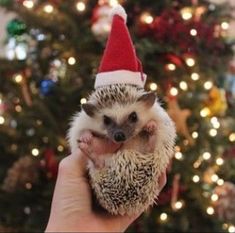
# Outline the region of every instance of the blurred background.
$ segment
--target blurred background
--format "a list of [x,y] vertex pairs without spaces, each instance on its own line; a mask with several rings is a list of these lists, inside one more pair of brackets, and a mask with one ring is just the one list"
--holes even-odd
[[[171,168],[168,174],[168,182],[154,207],[143,215],[130,227],[128,231],[140,232],[235,232],[235,63],[234,54],[235,25],[233,21],[235,14],[235,1],[217,0],[119,0],[128,12],[128,25],[148,78],[146,89],[156,92],[164,107],[176,123],[178,136]],[[111,22],[109,16],[112,7],[118,4],[118,0],[0,0],[0,219],[0,232],[35,232],[45,230],[59,161],[69,153],[66,136],[71,116],[80,109],[80,104],[86,102],[86,98],[93,88],[94,80],[109,31]]]

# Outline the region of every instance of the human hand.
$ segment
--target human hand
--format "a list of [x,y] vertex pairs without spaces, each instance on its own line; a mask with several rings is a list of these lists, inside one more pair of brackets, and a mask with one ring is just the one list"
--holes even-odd
[[[128,227],[140,214],[133,216],[114,216],[107,213],[97,213],[92,208],[92,204],[91,189],[86,174],[86,169],[87,157],[79,149],[77,152],[67,157],[60,163],[57,181],[54,193],[49,221],[45,232],[124,232]],[[90,144],[90,148],[95,151],[99,151],[99,153],[111,153],[117,150],[117,145],[111,145],[108,141],[95,137],[94,136]],[[158,182],[161,190],[166,182],[166,175],[164,171]]]

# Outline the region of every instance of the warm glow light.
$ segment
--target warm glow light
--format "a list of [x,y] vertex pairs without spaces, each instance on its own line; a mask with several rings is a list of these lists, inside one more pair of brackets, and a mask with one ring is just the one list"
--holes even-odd
[[86,8],[86,6],[84,2],[80,1],[78,3],[77,1],[76,8],[77,10],[81,12],[83,12]]
[[39,154],[39,150],[37,148],[33,148],[31,152],[33,156],[38,156]]
[[81,104],[85,104],[87,102],[86,98],[81,98],[80,102]]
[[200,111],[201,118],[202,117],[207,117],[210,113],[210,109],[206,107],[204,108]]
[[218,129],[220,126],[220,124],[217,117],[212,117],[210,121],[211,121],[211,123],[215,129]]
[[207,208],[207,214],[209,215],[213,215],[214,213],[214,208],[210,206],[210,207]]
[[224,163],[224,162],[223,158],[217,158],[216,160],[216,164],[219,166],[223,165]]
[[188,86],[186,82],[185,81],[181,81],[179,85],[181,89],[185,91],[188,90]]
[[181,10],[181,15],[184,20],[188,20],[192,18],[193,14],[192,16],[192,9],[188,7],[186,7]]
[[217,130],[215,129],[211,129],[209,130],[209,134],[211,137],[215,137],[217,134]]
[[200,177],[198,175],[194,175],[192,178],[192,179],[194,183],[198,183],[200,181]]
[[178,94],[178,89],[174,87],[173,86],[170,90],[170,94],[173,96],[179,95]]
[[202,155],[203,159],[205,160],[209,160],[211,158],[211,154],[208,152],[204,152]]
[[168,217],[169,216],[165,213],[162,213],[160,216],[160,220],[162,221],[166,221]]
[[194,139],[198,138],[198,131],[197,133],[196,131],[192,133],[192,136]]
[[228,227],[228,232],[230,233],[234,233],[235,231],[235,226],[232,225]]
[[213,85],[214,84],[210,81],[208,81],[204,83],[204,88],[207,90],[211,89]]
[[183,158],[183,154],[182,153],[178,151],[178,152],[175,153],[175,157],[177,160],[181,160]]
[[198,73],[193,73],[191,74],[191,78],[194,82],[195,81],[199,80],[200,77]]
[[118,5],[119,4],[118,0],[109,0],[109,4],[113,7]]
[[16,112],[21,112],[22,111],[22,107],[20,105],[16,105],[15,108]]
[[15,82],[17,83],[21,83],[23,79],[23,76],[20,74],[16,74],[14,77]]
[[65,149],[64,148],[62,145],[59,145],[57,148],[58,151],[61,152]]
[[211,200],[214,202],[216,202],[218,199],[219,198],[217,194],[213,194],[211,197]]
[[195,60],[192,58],[187,58],[186,61],[186,63],[189,67],[193,67],[195,64]]
[[175,204],[175,209],[179,210],[180,209],[183,207],[183,202],[181,201],[177,201]]
[[229,23],[227,22],[223,22],[221,23],[221,27],[223,30],[227,30],[229,27]]
[[152,23],[154,19],[152,15],[150,13],[146,12],[142,14],[140,18],[140,19],[143,23],[150,24]]
[[76,59],[73,57],[69,57],[68,60],[68,64],[70,65],[74,65],[76,63]]
[[167,64],[167,69],[171,71],[174,71],[176,69],[176,65],[172,63],[168,63],[170,64]]
[[224,180],[222,179],[218,179],[217,184],[220,186],[224,184]]
[[191,28],[190,33],[192,36],[196,36],[197,34],[197,30],[196,29],[192,29]]
[[150,90],[152,91],[156,91],[157,89],[157,84],[155,83],[150,83]]
[[52,5],[48,4],[47,3],[44,7],[44,11],[47,13],[52,13],[54,9],[54,7]]
[[219,178],[217,174],[213,174],[211,177],[211,179],[213,182],[217,182]]
[[231,142],[235,142],[235,133],[231,133],[229,136],[229,141]]
[[0,124],[4,124],[5,120],[6,119],[2,116],[0,116]]
[[31,0],[24,0],[22,4],[24,4],[22,5],[29,9],[33,8],[34,6],[34,2]]

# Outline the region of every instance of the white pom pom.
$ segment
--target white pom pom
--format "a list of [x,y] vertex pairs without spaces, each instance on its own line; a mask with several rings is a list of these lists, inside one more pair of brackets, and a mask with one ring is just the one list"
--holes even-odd
[[123,19],[126,24],[127,19],[127,15],[125,10],[120,4],[116,6],[112,9],[111,16],[112,18],[114,15],[118,15],[123,18]]

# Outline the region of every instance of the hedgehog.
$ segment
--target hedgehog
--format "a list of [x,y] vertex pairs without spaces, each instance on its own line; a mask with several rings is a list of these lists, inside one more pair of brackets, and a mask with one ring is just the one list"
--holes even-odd
[[157,181],[161,174],[166,168],[173,153],[175,137],[175,128],[174,124],[166,112],[161,106],[154,92],[147,92],[142,88],[135,85],[125,84],[115,84],[97,88],[89,97],[87,103],[82,105],[82,110],[75,115],[72,121],[68,136],[69,143],[72,153],[76,151],[80,143],[79,139],[84,132],[89,132],[91,134],[111,140],[115,143],[119,143],[121,146],[115,153],[102,156],[90,157],[87,167],[91,186],[100,205],[110,213],[116,215],[133,215],[145,211],[150,205],[154,204],[156,198],[159,192],[158,182]]

